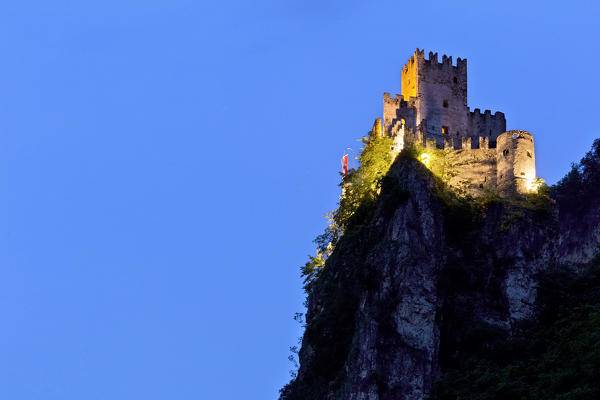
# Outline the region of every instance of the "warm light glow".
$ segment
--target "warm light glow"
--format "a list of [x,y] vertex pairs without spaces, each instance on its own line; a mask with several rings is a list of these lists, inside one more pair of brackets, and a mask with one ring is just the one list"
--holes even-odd
[[425,165],[428,167],[429,167],[430,162],[431,158],[430,154],[424,153],[422,153],[420,157],[420,161]]
[[539,186],[535,181],[529,180],[528,179],[527,188],[528,192],[537,192],[537,190]]
[[537,192],[540,187],[544,182],[544,179],[540,178],[534,178],[532,179],[528,179],[527,182],[527,189],[528,191],[533,193]]

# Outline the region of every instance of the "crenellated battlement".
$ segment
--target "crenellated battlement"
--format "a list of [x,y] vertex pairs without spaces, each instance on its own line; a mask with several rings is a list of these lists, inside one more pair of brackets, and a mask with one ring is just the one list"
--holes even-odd
[[505,119],[505,114],[499,111],[497,111],[493,114],[492,115],[491,110],[487,109],[486,109],[482,114],[480,109],[476,108],[472,111],[471,112],[469,107],[469,113],[472,117],[479,118],[503,119]]
[[386,134],[392,135],[392,130],[396,124],[409,124],[409,126],[416,126],[416,107],[417,99],[413,97],[406,100],[405,95],[395,95],[395,97],[391,97],[390,93],[384,93],[384,118],[383,129]]
[[421,51],[418,47],[408,61],[406,65],[410,65],[408,64],[414,65],[416,60],[417,63],[419,63],[419,61],[423,61],[425,60],[424,49],[422,50]]
[[407,129],[404,133],[404,143],[410,143],[433,149],[455,151],[474,151],[496,149],[496,144],[494,141],[490,141],[488,137],[467,137],[459,138],[445,137],[440,140],[436,140],[435,138],[428,137],[421,132],[415,132],[411,129]]
[[474,194],[482,188],[499,188],[504,194],[514,190],[523,194],[536,176],[531,135],[522,131],[506,132],[506,119],[504,113],[476,108],[471,111],[467,103],[467,59],[456,58],[456,65],[451,56],[430,52],[426,58],[425,51],[418,48],[402,68],[401,74],[402,94],[392,97],[390,93],[384,93],[383,128],[381,133],[395,138],[391,149],[397,153],[408,144],[416,144],[426,149],[440,150],[456,167],[453,171],[450,186],[470,182],[467,190]]
[[472,136],[488,136],[493,142],[502,132],[506,131],[506,121],[504,113],[498,111],[492,114],[490,110],[486,110],[482,113],[479,108],[476,108],[472,111],[468,110],[467,120],[468,128]]
[[483,136],[479,137],[453,137],[447,136],[440,138],[429,137],[422,127],[414,129],[401,121],[397,121],[392,127],[389,136],[395,137],[402,136],[402,144],[413,144],[421,146],[425,148],[435,148],[439,150],[445,150],[458,151],[467,150],[467,151],[483,149],[496,149],[496,142],[491,140],[487,137]]
[[425,65],[432,67],[447,67],[462,68],[466,69],[467,64],[467,60],[459,57],[456,60],[456,64],[453,64],[452,57],[445,54],[441,55],[441,62],[438,61],[438,54],[436,51],[435,53],[430,51],[428,54],[428,58],[425,57],[425,51],[417,48],[414,53],[403,67],[403,71],[408,70],[416,64],[420,64]]
[[425,129],[431,135],[440,135],[444,126],[444,132],[451,132],[453,136],[462,136],[469,135],[467,101],[467,59],[456,58],[456,65],[453,64],[453,58],[444,54],[439,58],[438,53],[430,52],[427,58],[424,50],[417,49],[402,69],[401,78],[403,99],[409,102],[406,105],[399,100],[395,108],[391,102],[391,98],[385,97],[384,103],[387,103],[385,112],[389,112],[384,119],[387,132],[395,119],[403,118],[410,122],[412,127],[416,128],[420,124],[425,124]]
[[398,94],[397,94],[392,98],[390,93],[384,93],[384,102],[391,104],[398,106],[396,107],[405,108],[414,107],[415,105],[416,100],[414,97],[412,98],[405,99],[404,95]]

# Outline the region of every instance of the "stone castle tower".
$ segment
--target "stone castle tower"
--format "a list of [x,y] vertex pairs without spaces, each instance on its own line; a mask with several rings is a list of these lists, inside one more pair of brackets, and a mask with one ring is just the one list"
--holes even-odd
[[533,135],[524,131],[506,131],[506,119],[502,112],[481,111],[477,108],[471,111],[467,103],[467,60],[459,58],[454,66],[451,58],[444,55],[439,63],[437,53],[429,52],[429,59],[425,59],[424,50],[417,49],[401,70],[402,94],[392,98],[389,93],[384,93],[382,134],[395,137],[394,146],[396,152],[403,148],[405,143],[414,143],[445,150],[454,169],[449,185],[460,185],[472,194],[478,195],[484,188],[494,190],[504,196],[535,191],[536,183]]

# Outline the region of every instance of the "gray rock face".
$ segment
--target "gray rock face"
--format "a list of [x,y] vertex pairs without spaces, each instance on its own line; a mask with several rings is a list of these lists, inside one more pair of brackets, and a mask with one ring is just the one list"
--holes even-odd
[[434,194],[433,181],[421,178],[416,170],[407,169],[400,170],[402,179],[411,190],[411,195],[407,201],[395,210],[391,219],[381,222],[383,236],[379,242],[379,249],[370,252],[367,261],[376,271],[378,287],[374,290],[361,293],[361,304],[357,325],[362,333],[356,336],[359,350],[354,358],[349,358],[346,367],[351,371],[348,375],[349,383],[345,392],[338,393],[338,397],[353,399],[381,399],[384,392],[396,397],[400,395],[407,399],[420,399],[432,383],[432,378],[438,373],[439,326],[436,322],[439,300],[436,279],[444,262],[444,231],[440,218],[442,210]]
[[307,329],[303,339],[298,376],[282,393],[282,399],[423,400],[444,367],[451,365],[461,351],[475,344],[479,329],[511,335],[522,321],[535,315],[537,274],[557,262],[559,226],[556,214],[545,214],[501,203],[489,204],[483,217],[473,221],[469,212],[449,208],[437,195],[434,177],[416,160],[404,159],[396,161],[391,171],[399,186],[408,193],[407,199],[391,205],[383,192],[373,219],[359,230],[345,235],[330,258],[308,299]]
[[589,208],[583,215],[560,215],[560,237],[558,249],[558,255],[561,262],[568,263],[586,263],[594,257],[599,250],[600,238],[600,199],[598,199],[598,204]]

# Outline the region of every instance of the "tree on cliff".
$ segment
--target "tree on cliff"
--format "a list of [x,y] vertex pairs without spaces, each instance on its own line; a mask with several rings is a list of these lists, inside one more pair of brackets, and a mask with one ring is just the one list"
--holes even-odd
[[328,257],[332,252],[336,244],[342,235],[351,225],[364,223],[372,211],[381,187],[382,180],[388,171],[393,161],[390,150],[392,138],[387,136],[383,136],[375,129],[362,138],[362,147],[358,159],[360,166],[356,169],[352,169],[348,175],[343,176],[340,185],[344,190],[336,210],[326,214],[328,225],[324,233],[318,236],[314,241],[317,246],[317,256],[309,256],[309,260],[301,269],[301,274],[304,279],[305,288],[308,293],[311,284],[323,268]]

